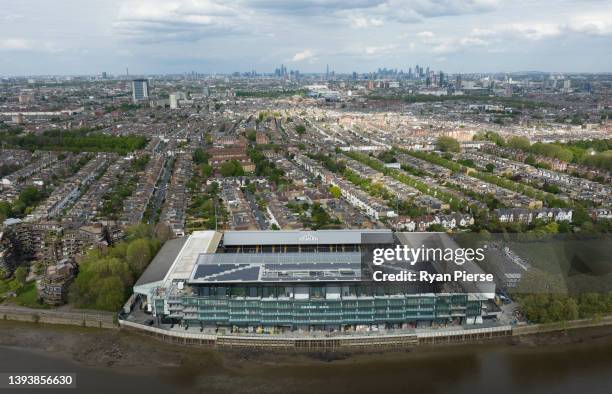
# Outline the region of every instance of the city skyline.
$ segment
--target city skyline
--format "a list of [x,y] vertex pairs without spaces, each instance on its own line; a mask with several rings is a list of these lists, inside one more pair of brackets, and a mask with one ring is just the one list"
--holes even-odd
[[[406,72],[417,63],[450,73],[542,71],[555,72],[609,72],[612,56],[608,49],[612,43],[612,5],[604,1],[510,2],[493,0],[451,1],[434,2],[430,1],[361,0],[356,2],[330,1],[300,1],[288,3],[272,0],[226,2],[206,1],[145,2],[141,1],[104,1],[84,7],[81,2],[69,1],[53,2],[28,1],[5,5],[0,27],[0,75],[51,75],[98,74],[103,71],[123,75],[127,66],[134,75],[186,72],[219,73],[255,70],[268,74],[281,63],[305,73],[325,73],[327,63],[336,73],[367,72],[382,67],[402,69]],[[526,5],[534,12],[525,15]]]

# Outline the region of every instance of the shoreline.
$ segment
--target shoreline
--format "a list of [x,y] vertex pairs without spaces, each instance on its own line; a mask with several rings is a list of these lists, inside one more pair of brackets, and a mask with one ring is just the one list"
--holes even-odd
[[520,349],[561,347],[583,344],[595,344],[600,341],[612,340],[612,327],[602,326],[583,328],[573,328],[559,331],[493,338],[479,341],[416,346],[407,348],[389,349],[371,349],[367,352],[359,351],[305,352],[295,351],[289,352],[270,349],[221,349],[212,347],[184,345],[165,342],[133,331],[94,328],[9,321],[0,321],[0,346],[39,352],[71,360],[88,367],[127,368],[136,371],[141,368],[149,369],[153,366],[168,368],[179,367],[199,359],[200,363],[204,359],[224,368],[228,365],[241,369],[255,360],[261,366],[315,365],[322,363],[356,363],[381,359],[385,360],[436,354],[452,353],[468,349]]

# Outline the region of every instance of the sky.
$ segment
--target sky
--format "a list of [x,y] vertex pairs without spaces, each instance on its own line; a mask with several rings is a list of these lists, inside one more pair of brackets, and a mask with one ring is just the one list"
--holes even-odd
[[372,71],[383,67],[407,70],[416,64],[451,73],[532,71],[568,72],[612,72],[612,0],[312,0],[52,0],[0,0],[0,76],[33,75],[124,74],[127,67],[131,75],[144,74],[196,72],[203,73],[225,73],[239,71],[271,72],[282,63],[289,69],[323,73],[328,63],[331,70],[343,73]]

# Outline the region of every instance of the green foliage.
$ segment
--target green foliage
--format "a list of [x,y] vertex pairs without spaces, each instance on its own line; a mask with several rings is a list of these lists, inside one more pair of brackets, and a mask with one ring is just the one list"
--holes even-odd
[[341,189],[336,186],[331,186],[330,188],[330,192],[333,197],[337,199],[341,197]]
[[218,223],[221,222],[224,214],[224,208],[223,204],[219,202],[219,188],[218,183],[214,182],[206,188],[206,190],[202,193],[198,193],[192,198],[191,203],[187,211],[188,215],[193,218],[194,217],[200,223],[195,226],[193,224],[191,228],[204,229],[215,229]]
[[140,238],[130,242],[127,248],[126,253],[126,259],[131,269],[134,273],[143,271],[150,260],[151,260],[152,246],[148,240],[144,238]]
[[47,307],[38,302],[38,297],[37,293],[36,282],[32,281],[24,285],[19,285],[19,287],[16,291],[17,295],[15,301],[18,305],[33,308],[43,308]]
[[199,164],[207,164],[210,157],[210,155],[201,148],[196,148],[192,156],[193,158],[194,163]]
[[257,134],[255,130],[250,130],[246,132],[246,136],[249,141],[254,142],[256,141],[256,138]]
[[5,201],[0,201],[0,222],[12,216],[12,208],[11,204]]
[[443,225],[435,223],[428,227],[428,231],[433,232],[445,232],[446,230]]
[[577,206],[576,206],[572,213],[572,221],[574,225],[580,226],[583,224],[591,221],[591,217],[590,217],[588,212],[583,206],[579,205]]
[[612,313],[612,295],[608,294],[590,293],[586,293],[578,296],[570,296],[558,294],[535,294],[523,295],[519,297],[519,302],[522,310],[529,321],[536,323],[549,323],[562,321],[575,320],[581,318],[594,318]]
[[28,271],[25,267],[21,266],[15,270],[14,275],[16,281],[22,285],[25,285],[28,272]]
[[21,217],[29,212],[37,205],[48,196],[48,190],[40,190],[33,186],[29,186],[20,192],[18,198],[14,201],[12,205],[6,202],[0,202],[0,218],[15,217]]
[[130,170],[133,172],[138,172],[143,171],[150,160],[150,155],[146,154],[132,160],[132,161],[130,165]]
[[471,159],[461,159],[457,161],[457,162],[464,166],[474,168],[476,168],[476,166],[473,160]]
[[460,146],[459,142],[455,139],[451,137],[446,136],[442,136],[437,139],[436,145],[438,149],[444,152],[459,152],[460,150]]
[[573,152],[569,149],[557,144],[553,144],[539,143],[532,144],[529,150],[532,153],[545,156],[558,159],[562,161],[570,162],[574,157]]
[[583,160],[583,163],[590,166],[604,169],[612,172],[612,149],[604,152],[586,156]]
[[213,168],[211,165],[207,164],[202,164],[200,167],[201,176],[204,178],[209,178],[213,173]]
[[[528,185],[521,183],[486,172],[471,170],[470,175],[483,181],[516,192],[520,193],[537,200],[544,201],[549,207],[565,207],[568,205],[565,201],[557,199],[553,194],[538,190]],[[456,172],[466,172],[469,170],[460,164],[446,159],[435,154],[423,152],[409,151],[405,152],[416,157],[444,167]]]
[[242,166],[239,162],[235,160],[230,160],[232,161],[227,161],[221,164],[220,168],[220,172],[223,177],[242,176],[244,175],[244,170]]
[[306,130],[305,126],[303,125],[298,125],[295,127],[295,131],[299,134],[304,134]]
[[263,176],[267,178],[270,182],[277,186],[291,183],[290,180],[285,177],[285,172],[282,170],[276,167],[276,165],[268,160],[261,151],[259,147],[255,149],[249,149],[248,154],[250,158],[256,166],[255,171],[255,175],[259,176]]
[[473,138],[473,140],[478,141],[490,141],[494,143],[499,146],[505,146],[505,142],[503,138],[498,133],[491,131],[487,131],[483,133],[477,133]]
[[512,148],[524,150],[528,150],[530,147],[530,142],[528,138],[520,136],[513,136],[508,139],[507,144],[508,146]]
[[[458,211],[467,207],[467,203],[458,199],[452,195],[434,187],[427,183],[415,177],[411,176],[405,172],[399,171],[394,169],[386,168],[383,163],[366,155],[355,152],[348,152],[346,155],[369,166],[374,169],[383,173],[407,185],[415,188],[425,194],[432,195],[449,204],[452,209]],[[407,153],[407,151],[403,151],[402,152]]]
[[94,131],[88,128],[82,128],[73,130],[50,130],[46,131],[41,134],[29,134],[22,136],[13,135],[6,132],[0,132],[0,144],[8,147],[12,147],[20,149],[37,150],[37,149],[79,152],[116,152],[121,154],[125,154],[144,147],[147,141],[147,137],[134,135],[124,136],[113,136]]
[[129,294],[135,279],[140,276],[161,245],[158,239],[152,238],[154,231],[152,227],[145,224],[140,224],[126,229],[127,240],[115,245],[104,251],[92,250],[85,255],[79,265],[79,273],[69,290],[69,300],[76,308],[82,308],[115,311],[119,309]]
[[467,103],[473,103],[477,102],[496,105],[500,104],[520,109],[532,109],[552,106],[551,103],[544,101],[538,101],[524,98],[514,97],[491,97],[488,95],[447,95],[439,96],[418,94],[406,95],[401,95],[394,94],[390,95],[382,96],[369,95],[368,100],[401,100],[408,103],[429,102],[460,101],[464,101]]
[[378,159],[386,163],[394,163],[398,161],[395,157],[395,152],[394,150],[391,150],[382,152],[378,155]]

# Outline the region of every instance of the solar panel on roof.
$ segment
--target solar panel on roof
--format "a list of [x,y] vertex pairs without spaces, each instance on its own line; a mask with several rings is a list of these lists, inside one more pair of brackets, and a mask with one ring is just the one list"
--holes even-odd
[[212,275],[218,274],[229,270],[248,266],[245,264],[232,264],[214,265],[210,265],[202,264],[197,267],[195,275],[194,274],[194,279],[203,278]]
[[[361,254],[357,252],[321,253],[295,253],[282,254],[268,253],[259,253],[203,254],[198,257],[198,265],[194,271],[192,279],[199,282],[248,281],[283,281],[287,282],[299,280],[310,280],[315,281],[324,279],[334,281],[356,280],[359,275],[361,264]],[[263,271],[260,276],[260,267]],[[347,271],[353,273],[348,275]],[[209,268],[199,268],[203,266]]]
[[211,280],[216,281],[234,281],[238,280],[243,281],[254,281],[258,280],[259,276],[260,267],[251,267],[237,270],[237,271],[230,272],[213,277]]

